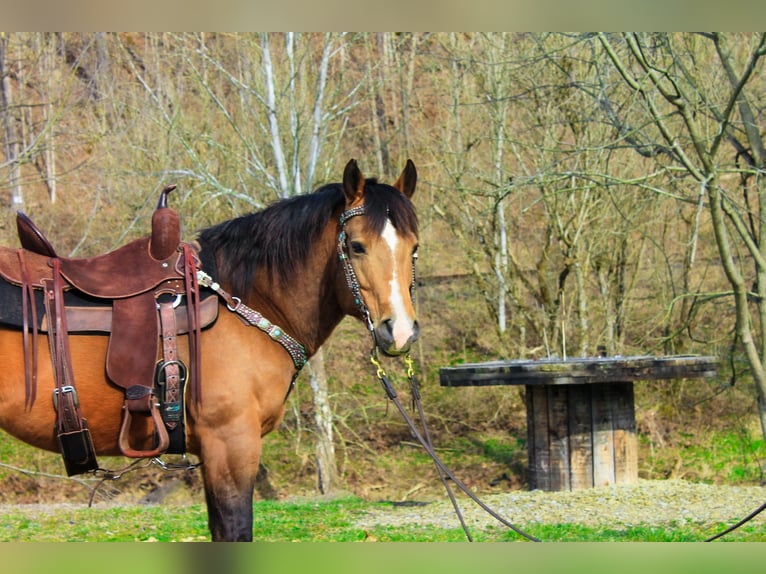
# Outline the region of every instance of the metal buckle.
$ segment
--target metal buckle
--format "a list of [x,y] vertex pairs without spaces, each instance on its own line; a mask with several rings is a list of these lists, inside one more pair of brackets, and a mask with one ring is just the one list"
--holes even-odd
[[171,365],[178,365],[179,369],[179,384],[182,385],[187,381],[188,370],[185,364],[179,360],[173,360],[169,361],[157,361],[155,368],[155,380],[157,385],[163,388],[163,395],[164,393],[164,388],[166,384],[166,368]]
[[[175,294],[175,299],[173,300],[172,304],[172,308],[175,309],[182,303],[184,295],[180,294]],[[156,303],[156,308],[160,310],[160,303],[158,300]],[[161,292],[160,295],[164,294],[168,294],[173,295],[174,293],[170,292],[164,293]]]
[[54,408],[58,411],[59,401],[59,393],[72,393],[73,397],[73,402],[75,407],[79,407],[79,400],[76,391],[74,387],[70,385],[66,385],[59,388],[54,389],[53,394],[53,400]]

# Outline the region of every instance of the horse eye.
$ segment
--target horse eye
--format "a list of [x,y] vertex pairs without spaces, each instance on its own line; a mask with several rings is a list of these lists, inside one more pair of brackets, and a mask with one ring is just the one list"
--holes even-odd
[[361,255],[366,253],[366,249],[362,243],[356,241],[352,241],[350,244],[352,252],[357,255]]

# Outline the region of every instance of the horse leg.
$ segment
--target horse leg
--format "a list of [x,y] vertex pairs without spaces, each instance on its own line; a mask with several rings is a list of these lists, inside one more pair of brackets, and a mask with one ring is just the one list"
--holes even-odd
[[223,492],[217,487],[209,486],[206,480],[205,491],[208,515],[208,522],[212,540],[216,542],[232,542],[237,541],[250,542],[253,538],[252,530],[253,526],[252,498],[253,494],[252,488],[238,491],[234,489],[228,489]]
[[253,541],[253,499],[254,487],[259,465],[260,451],[260,437],[255,440],[249,437],[241,439],[238,445],[228,444],[224,441],[215,439],[207,447],[203,447],[202,457],[205,462],[202,466],[209,527],[213,541]]

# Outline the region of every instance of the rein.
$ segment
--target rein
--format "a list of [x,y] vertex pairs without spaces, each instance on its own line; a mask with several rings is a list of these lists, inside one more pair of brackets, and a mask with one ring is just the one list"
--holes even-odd
[[[412,402],[417,410],[422,433],[399,400],[396,391],[381,364],[378,357],[373,325],[369,311],[363,297],[357,277],[349,258],[345,227],[346,222],[353,217],[365,214],[365,209],[363,205],[344,211],[338,220],[341,228],[338,239],[338,256],[342,264],[347,284],[354,298],[354,302],[360,312],[372,338],[373,347],[369,358],[376,369],[376,375],[381,383],[387,396],[394,404],[409,427],[411,432],[434,462],[438,473],[468,540],[473,541],[448,480],[452,482],[483,509],[503,524],[530,541],[541,541],[507,521],[484,503],[444,464],[436,453],[427,427],[416,375],[412,358],[408,352],[404,359],[410,384]],[[418,253],[414,253],[410,291],[413,296],[416,282],[415,269]]]
[[400,401],[394,388],[378,359],[376,350],[374,347],[371,356],[371,361],[377,370],[376,375],[381,383],[387,396],[394,404],[408,426],[411,432],[434,462],[468,540],[473,540],[446,479],[452,480],[458,488],[492,517],[521,536],[533,542],[541,542],[541,540],[524,531],[507,520],[486,504],[445,465],[435,451],[426,425],[424,412],[420,398],[419,386],[412,366],[413,362],[408,353],[405,358],[412,395],[412,400],[417,409],[423,432],[421,432]]

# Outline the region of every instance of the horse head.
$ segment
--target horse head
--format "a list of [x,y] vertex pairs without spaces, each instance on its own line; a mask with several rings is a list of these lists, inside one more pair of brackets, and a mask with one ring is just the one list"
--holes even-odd
[[347,282],[354,298],[357,310],[354,314],[363,318],[372,333],[376,346],[385,354],[394,356],[406,353],[420,332],[413,303],[414,268],[418,243],[416,214],[410,200],[416,188],[417,173],[413,162],[409,160],[400,177],[393,186],[380,183],[373,179],[365,179],[355,160],[351,160],[345,167],[342,186],[345,196],[345,210],[341,218],[341,230],[339,238],[339,250]]

